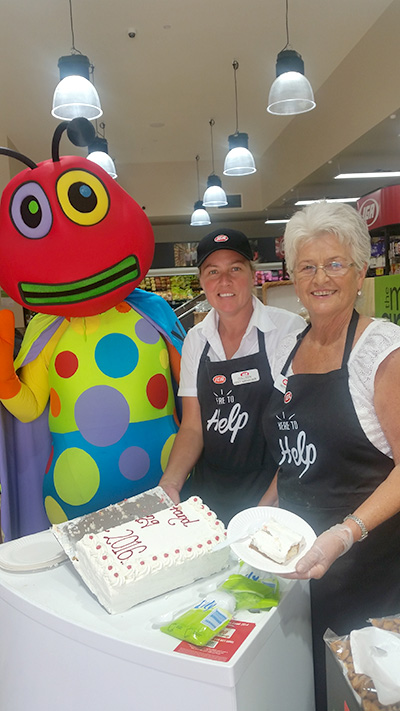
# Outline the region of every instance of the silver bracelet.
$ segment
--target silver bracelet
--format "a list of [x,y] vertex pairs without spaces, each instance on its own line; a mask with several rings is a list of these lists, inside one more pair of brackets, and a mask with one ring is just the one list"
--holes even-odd
[[366,527],[364,522],[358,517],[356,515],[350,514],[345,517],[343,522],[344,522],[349,519],[353,520],[357,523],[361,530],[362,534],[359,540],[360,541],[364,540],[368,535],[368,531]]

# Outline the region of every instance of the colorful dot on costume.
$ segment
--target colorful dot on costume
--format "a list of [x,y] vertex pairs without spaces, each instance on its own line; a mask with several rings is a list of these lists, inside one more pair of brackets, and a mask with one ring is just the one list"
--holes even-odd
[[155,374],[148,382],[146,388],[146,393],[149,401],[155,408],[160,409],[164,408],[167,404],[169,392],[168,391],[168,384],[166,379],[163,374]]
[[131,310],[131,306],[125,301],[123,301],[118,304],[117,304],[115,308],[116,310],[117,311],[121,313],[126,313],[130,311]]
[[83,318],[79,317],[73,317],[69,319],[72,330],[79,334],[85,336],[89,334],[95,333],[99,328],[101,324],[101,319],[99,315],[92,316]]
[[115,333],[107,335],[100,339],[95,349],[95,358],[96,364],[101,372],[112,378],[117,378],[124,377],[132,373],[138,364],[139,356],[138,348],[134,342],[129,336],[119,333]]
[[52,464],[54,453],[54,445],[52,445],[51,450],[46,467],[45,474],[46,476],[50,470]]
[[172,447],[176,437],[176,433],[169,436],[164,445],[161,454],[161,458],[160,460],[162,471],[164,471],[168,462],[168,461]]
[[141,318],[142,319],[138,320],[135,326],[135,333],[138,339],[144,343],[149,344],[155,344],[159,341],[160,336],[159,332],[145,319]]
[[88,453],[78,448],[70,448],[63,451],[58,458],[55,464],[54,471],[54,482],[55,488],[60,499],[68,504],[76,506],[86,503],[91,500],[97,491],[100,481],[100,475],[98,467],[96,463]]
[[60,398],[58,394],[55,390],[54,388],[50,388],[49,399],[49,403],[51,415],[54,417],[58,417],[60,415],[61,409],[61,403]]
[[169,364],[169,357],[167,349],[163,349],[160,353],[159,357],[161,366],[165,371],[168,368]]
[[122,475],[127,479],[134,481],[139,480],[145,476],[149,470],[150,466],[150,458],[147,452],[142,447],[132,446],[125,449],[120,456],[119,461],[119,469]]
[[68,520],[68,516],[67,516],[62,508],[54,498],[50,496],[46,496],[44,500],[44,505],[47,515],[49,519],[52,523],[57,524],[62,523]]
[[54,364],[55,369],[58,375],[63,378],[69,378],[73,376],[78,368],[78,359],[76,355],[70,351],[66,350],[59,353],[56,358]]
[[106,447],[116,443],[123,437],[129,425],[130,409],[123,395],[117,390],[109,386],[99,385],[88,389],[81,394],[75,403],[75,418],[76,424],[82,436],[90,443],[100,447]]

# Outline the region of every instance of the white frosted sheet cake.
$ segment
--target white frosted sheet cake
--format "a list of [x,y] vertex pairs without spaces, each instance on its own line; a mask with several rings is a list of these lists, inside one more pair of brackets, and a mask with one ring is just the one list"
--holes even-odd
[[227,537],[224,525],[199,497],[194,496],[182,503],[97,533],[89,533],[76,543],[76,567],[84,581],[109,613],[124,612],[136,604],[218,572],[228,565],[230,547],[224,547],[214,550]]

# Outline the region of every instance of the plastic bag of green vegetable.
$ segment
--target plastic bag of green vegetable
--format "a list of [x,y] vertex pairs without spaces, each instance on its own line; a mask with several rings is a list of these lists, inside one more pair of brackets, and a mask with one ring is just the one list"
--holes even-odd
[[260,579],[256,580],[252,579],[240,574],[232,574],[224,583],[220,585],[218,589],[228,592],[234,596],[236,603],[236,610],[243,609],[257,609],[264,610],[269,609],[278,605],[280,600],[279,583],[276,578],[270,578],[264,581]]
[[215,591],[214,595],[209,595],[191,609],[184,613],[167,625],[160,627],[161,631],[174,637],[191,643],[197,646],[204,646],[224,629],[232,618],[235,608],[235,600],[233,596],[225,592],[221,592]]

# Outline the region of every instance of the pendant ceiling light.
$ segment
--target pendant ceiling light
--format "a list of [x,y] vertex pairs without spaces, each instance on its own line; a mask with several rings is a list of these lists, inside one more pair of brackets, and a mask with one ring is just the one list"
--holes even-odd
[[256,172],[255,162],[251,153],[248,149],[248,133],[239,132],[238,125],[238,108],[237,85],[237,80],[236,73],[239,65],[235,59],[232,64],[234,71],[235,102],[236,120],[236,132],[228,137],[229,151],[225,159],[223,174],[231,176],[243,176]]
[[277,115],[292,115],[304,113],[313,109],[316,105],[311,84],[304,75],[304,63],[301,55],[290,47],[289,36],[288,7],[288,0],[286,0],[286,33],[287,41],[285,47],[277,54],[276,69],[276,78],[272,85],[270,90],[267,109],[269,113]]
[[227,205],[228,201],[225,192],[222,187],[221,179],[215,174],[214,163],[213,131],[213,127],[215,123],[214,119],[209,120],[211,139],[212,167],[212,173],[208,176],[207,183],[207,188],[203,197],[203,207],[218,207]]
[[87,158],[93,162],[101,166],[113,179],[117,179],[117,174],[114,162],[110,156],[108,150],[108,143],[104,135],[105,125],[103,122],[99,124],[103,132],[103,136],[99,136],[96,130],[96,134],[97,134],[92,143],[88,145],[88,154]]
[[93,121],[102,115],[102,111],[99,97],[94,85],[90,80],[90,75],[93,75],[94,68],[87,56],[83,55],[75,46],[72,10],[72,0],[69,0],[72,47],[70,55],[60,57],[58,62],[60,81],[55,90],[53,97],[52,115],[56,118],[63,120],[70,120],[81,116]]
[[200,226],[212,224],[211,223],[210,217],[207,211],[203,208],[203,204],[200,198],[200,194],[199,173],[198,163],[200,159],[199,155],[196,155],[197,184],[198,190],[198,199],[194,205],[194,210],[191,216],[190,226]]

